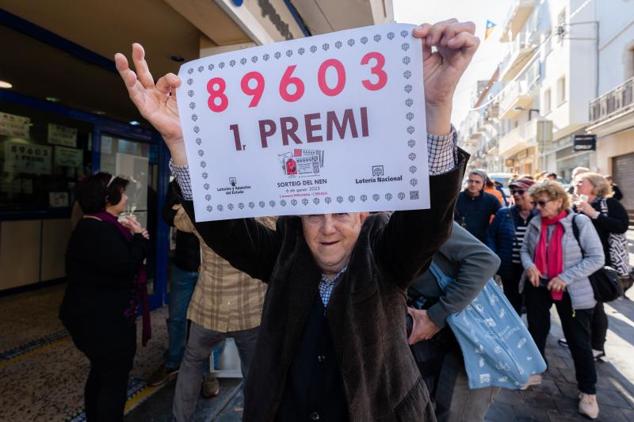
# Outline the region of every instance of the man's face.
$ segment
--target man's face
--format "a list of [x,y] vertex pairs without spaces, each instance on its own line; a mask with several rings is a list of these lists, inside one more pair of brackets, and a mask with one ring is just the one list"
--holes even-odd
[[369,213],[336,213],[334,214],[318,214],[302,216],[302,221],[304,237],[318,266],[325,275],[335,275],[347,264],[364,222]]
[[484,182],[482,177],[478,175],[474,174],[470,174],[468,178],[467,183],[467,189],[471,194],[476,195],[480,193],[482,191]]

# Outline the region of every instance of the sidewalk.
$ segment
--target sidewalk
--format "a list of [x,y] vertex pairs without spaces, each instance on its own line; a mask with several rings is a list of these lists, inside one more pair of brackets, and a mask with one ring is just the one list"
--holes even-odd
[[[557,339],[563,336],[554,306],[552,313],[553,323],[547,345],[547,354],[550,367],[544,378],[542,385],[533,387],[526,391],[518,391],[502,390],[487,415],[486,422],[515,421],[537,421],[560,422],[589,420],[577,414],[577,397],[578,393],[574,373],[574,366],[568,349],[557,345]],[[599,421],[624,422],[634,420],[634,367],[631,363],[634,356],[634,301],[620,299],[605,306],[609,321],[609,329],[606,347],[606,360],[596,364],[598,378],[597,393],[600,410]]]
[[[528,421],[561,422],[589,420],[577,414],[577,390],[572,359],[567,348],[557,345],[557,339],[563,337],[557,314],[553,307],[552,318],[553,322],[547,348],[550,370],[545,374],[543,384],[524,391],[501,390],[486,417],[486,422]],[[606,306],[609,322],[609,329],[606,350],[607,356],[606,361],[597,363],[598,381],[598,398],[600,406],[599,421],[620,422],[634,421],[634,367],[631,363],[634,359],[634,302],[622,298]],[[207,421],[236,422],[241,420],[243,399],[237,380],[223,380],[221,393],[219,397],[209,400],[200,400],[195,421]],[[174,381],[129,414],[125,420],[129,422],[151,421],[156,422],[169,421],[170,410],[174,387]],[[634,294],[630,290],[629,297]]]

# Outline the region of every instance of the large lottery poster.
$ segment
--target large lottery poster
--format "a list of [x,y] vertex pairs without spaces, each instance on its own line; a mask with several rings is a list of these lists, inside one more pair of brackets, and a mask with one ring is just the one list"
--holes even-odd
[[177,93],[179,111],[186,143],[197,219],[201,221],[259,216],[337,212],[419,209],[429,207],[428,177],[421,41],[412,37],[412,25],[389,24],[355,29],[212,56],[184,64],[179,73],[182,83]]

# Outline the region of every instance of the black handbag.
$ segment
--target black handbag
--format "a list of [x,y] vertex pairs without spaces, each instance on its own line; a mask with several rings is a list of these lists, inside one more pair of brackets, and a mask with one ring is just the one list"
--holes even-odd
[[[608,266],[605,266],[588,277],[590,281],[594,294],[595,299],[599,302],[610,302],[618,298],[623,295],[623,289],[621,285],[617,271]],[[585,257],[585,253],[579,239],[579,229],[575,222],[576,214],[572,221],[573,233],[581,250],[583,256]]]

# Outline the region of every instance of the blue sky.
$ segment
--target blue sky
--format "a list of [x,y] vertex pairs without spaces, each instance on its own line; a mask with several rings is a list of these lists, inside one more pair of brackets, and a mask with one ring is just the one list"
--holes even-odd
[[[454,103],[453,121],[456,126],[464,119],[470,107],[470,97],[477,80],[488,79],[503,56],[505,51],[505,45],[498,42],[499,37],[511,4],[513,0],[393,0],[394,12],[396,22],[418,24],[425,22],[432,23],[454,17],[462,21],[470,20],[476,24],[476,33],[480,38],[482,42],[471,64],[463,76],[455,94]],[[484,31],[487,18],[497,24],[496,31],[488,40],[484,41]]]

